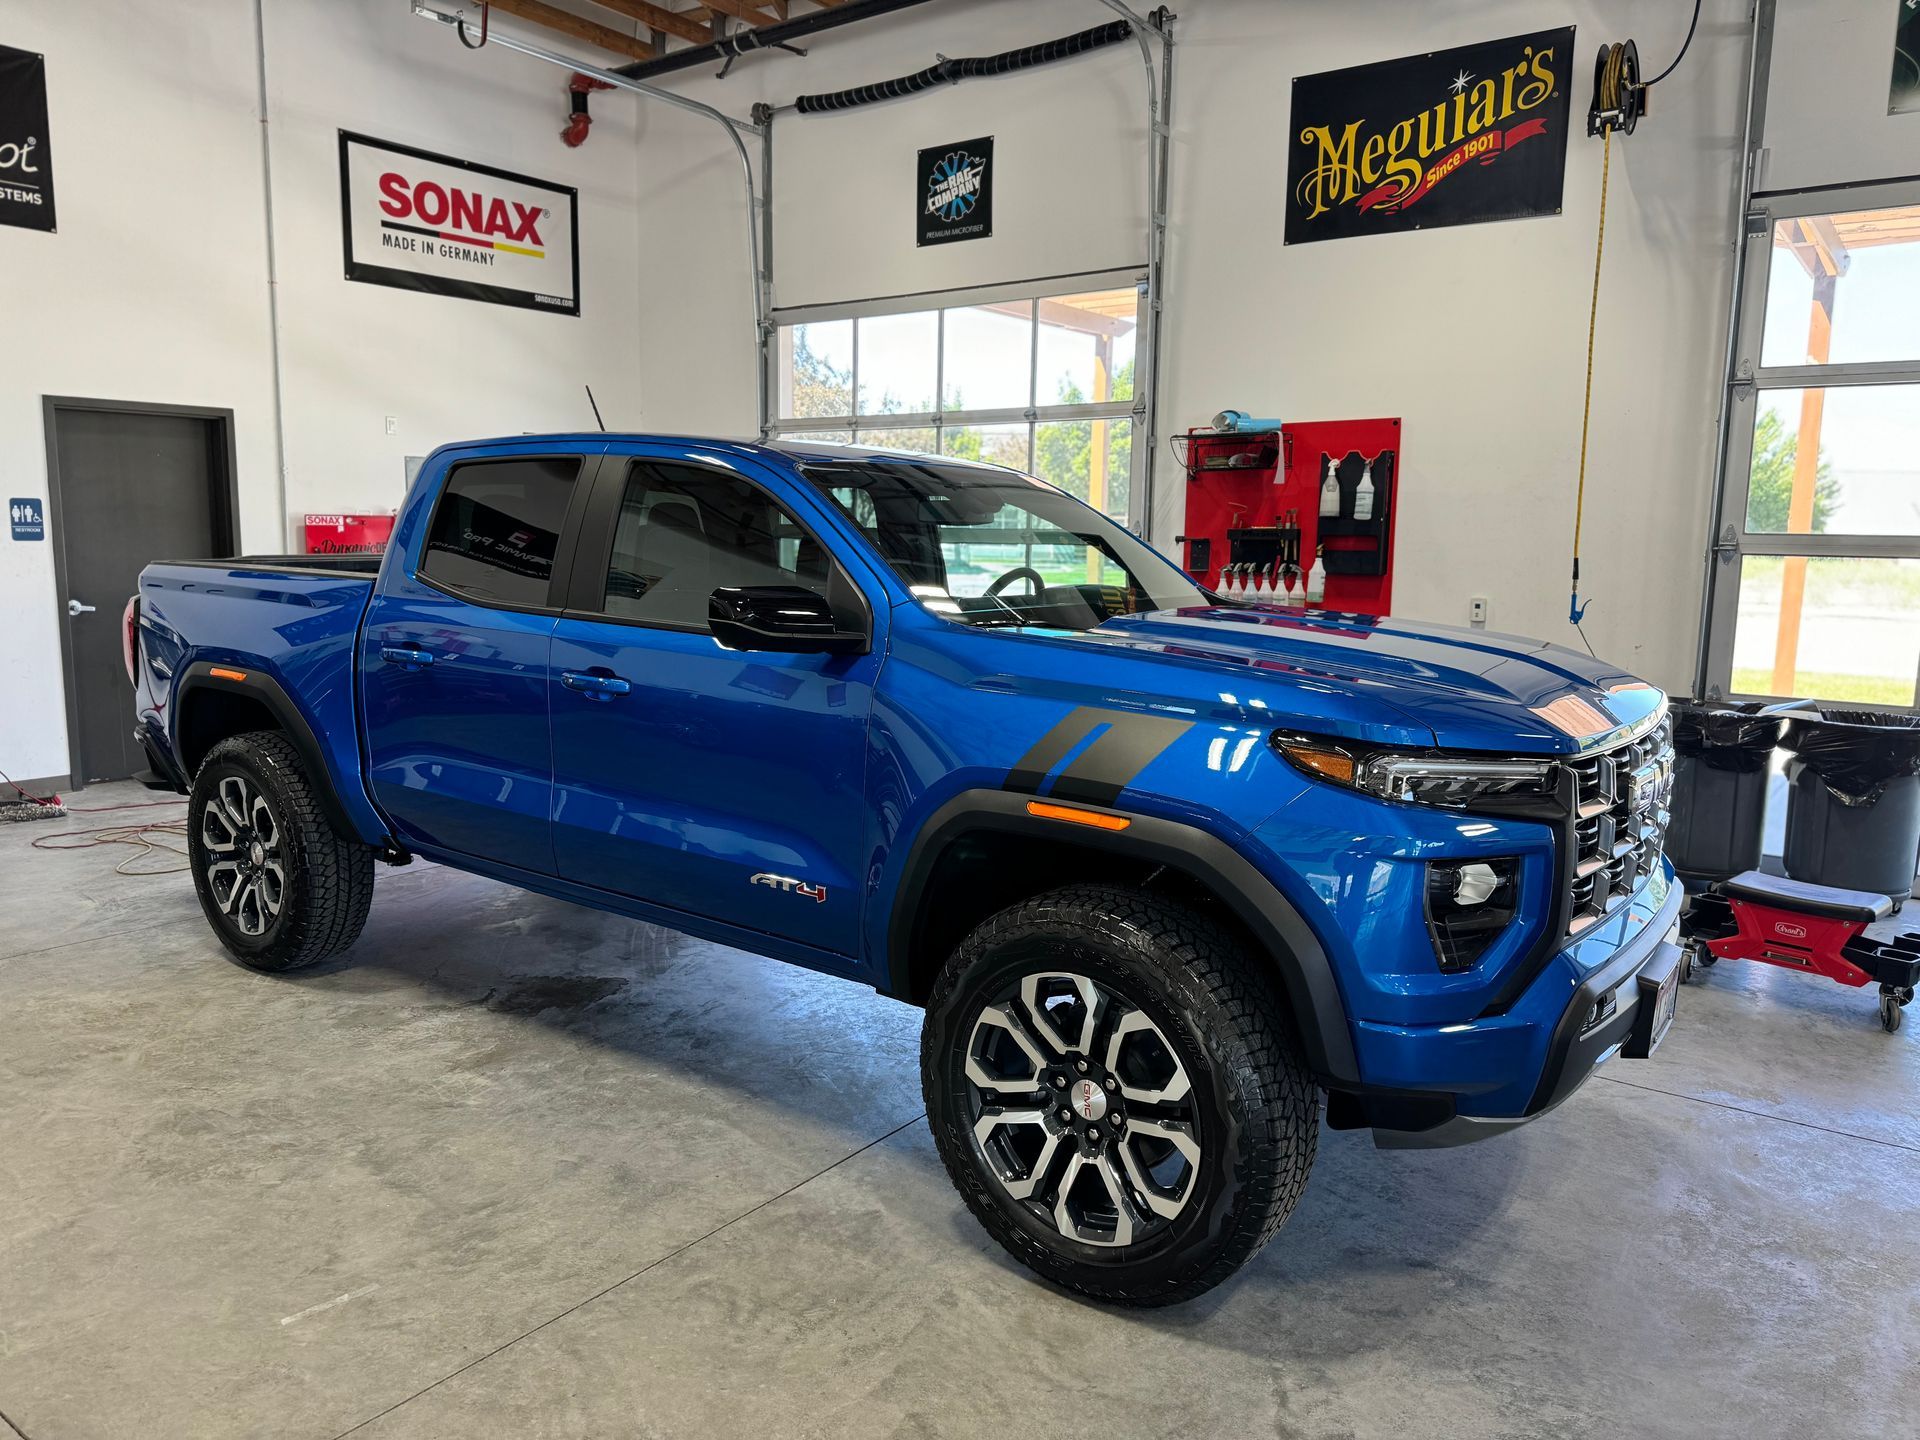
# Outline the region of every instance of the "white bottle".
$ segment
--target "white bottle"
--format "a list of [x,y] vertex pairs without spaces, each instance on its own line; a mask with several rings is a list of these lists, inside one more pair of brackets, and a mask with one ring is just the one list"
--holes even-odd
[[1319,516],[1325,518],[1337,518],[1340,513],[1341,489],[1337,475],[1334,460],[1330,455],[1327,459],[1325,479],[1320,493]]
[[1250,598],[1257,603],[1264,603],[1268,597],[1264,570],[1256,569],[1254,573]]
[[1309,557],[1305,574],[1305,603],[1310,606],[1318,606],[1324,602],[1324,566],[1313,563],[1318,557]]
[[1365,463],[1362,476],[1356,491],[1353,518],[1357,521],[1364,521],[1372,518],[1375,501],[1375,490],[1372,474],[1372,462],[1369,458]]

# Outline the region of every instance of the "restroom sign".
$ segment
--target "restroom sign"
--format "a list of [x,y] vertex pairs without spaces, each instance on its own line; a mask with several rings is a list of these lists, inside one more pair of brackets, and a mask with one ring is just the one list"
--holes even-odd
[[578,193],[573,189],[480,164],[341,131],[339,141],[346,279],[573,316],[579,315]]
[[43,541],[45,537],[44,503],[39,498],[13,498],[8,501],[8,510],[12,539],[16,541]]

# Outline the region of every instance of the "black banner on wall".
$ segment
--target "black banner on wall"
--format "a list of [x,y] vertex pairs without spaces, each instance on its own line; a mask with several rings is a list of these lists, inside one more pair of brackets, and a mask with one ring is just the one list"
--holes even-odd
[[0,45],[0,224],[52,232],[56,227],[52,158],[49,134],[44,56]]
[[1889,114],[1920,111],[1920,0],[1897,0],[1898,4],[1892,78],[1889,99]]
[[993,209],[993,137],[983,137],[975,140],[918,151],[917,244],[923,246],[984,238],[992,235]]
[[1560,213],[1574,67],[1572,26],[1333,72],[1296,78],[1293,83],[1285,241],[1295,243]]

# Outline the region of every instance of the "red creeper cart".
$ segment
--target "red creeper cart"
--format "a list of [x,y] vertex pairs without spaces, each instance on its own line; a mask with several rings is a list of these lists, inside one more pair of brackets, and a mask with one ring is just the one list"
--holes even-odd
[[1681,924],[1687,957],[1682,979],[1690,979],[1695,966],[1711,965],[1721,959],[1747,959],[1811,973],[1857,988],[1879,983],[1879,1019],[1886,1032],[1897,1032],[1920,979],[1920,933],[1908,932],[1885,942],[1867,937],[1867,926],[1892,914],[1892,902],[1886,895],[1817,885],[1749,870],[1693,895]]

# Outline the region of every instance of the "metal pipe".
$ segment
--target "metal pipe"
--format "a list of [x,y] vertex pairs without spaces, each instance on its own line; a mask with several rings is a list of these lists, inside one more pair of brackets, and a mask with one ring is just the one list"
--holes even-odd
[[[1101,0],[1102,4],[1124,17],[1132,26],[1146,68],[1148,101],[1147,185],[1145,194],[1148,216],[1146,377],[1135,385],[1142,404],[1135,446],[1144,446],[1145,461],[1141,471],[1143,493],[1138,499],[1140,532],[1150,540],[1157,443],[1165,243],[1167,224],[1167,171],[1170,158],[1173,15],[1163,7],[1150,19],[1139,15],[1121,0]],[[1158,36],[1163,47],[1158,75],[1149,34]]]
[[705,63],[726,62],[756,50],[788,45],[794,40],[851,23],[880,16],[920,4],[926,0],[848,0],[844,4],[762,27],[740,27],[723,39],[707,45],[698,45],[620,67],[616,72],[633,78],[658,76]]
[[1726,466],[1730,445],[1730,430],[1746,265],[1746,216],[1753,195],[1754,135],[1756,120],[1762,117],[1762,68],[1770,62],[1771,34],[1774,0],[1755,0],[1753,11],[1732,248],[1731,278],[1723,366],[1723,382],[1712,471],[1710,510],[1697,641],[1693,693],[1696,698],[1706,698],[1710,658],[1709,636],[1719,560],[1718,535],[1725,516]]
[[[281,327],[278,300],[277,256],[274,229],[274,207],[264,9],[264,0],[255,0],[254,8],[257,48],[257,71],[265,230],[265,258],[267,274],[274,432],[278,505],[276,524],[277,545],[287,549],[290,516],[286,456]],[[244,550],[236,516],[234,541]]]
[[[747,227],[756,334],[755,352],[757,360],[763,350],[771,310],[762,266],[760,214],[751,158],[741,134],[761,136],[763,127],[733,118],[711,106],[514,37],[502,31],[490,31],[489,43],[598,80],[613,88],[630,91],[712,119],[722,127],[737,155],[743,174],[747,204]],[[464,10],[448,12],[435,9],[421,0],[413,0],[413,14],[464,30],[466,19]],[[758,390],[760,427],[764,431],[770,422],[764,364]]]
[[773,345],[775,334],[771,313],[774,291],[774,232],[772,207],[774,163],[773,115],[770,107],[756,108],[755,115],[761,126],[761,193],[759,218],[761,230],[760,262],[763,267],[759,295],[764,307],[757,317],[758,339],[757,356],[759,379],[759,437],[763,442],[771,438],[773,423]]

